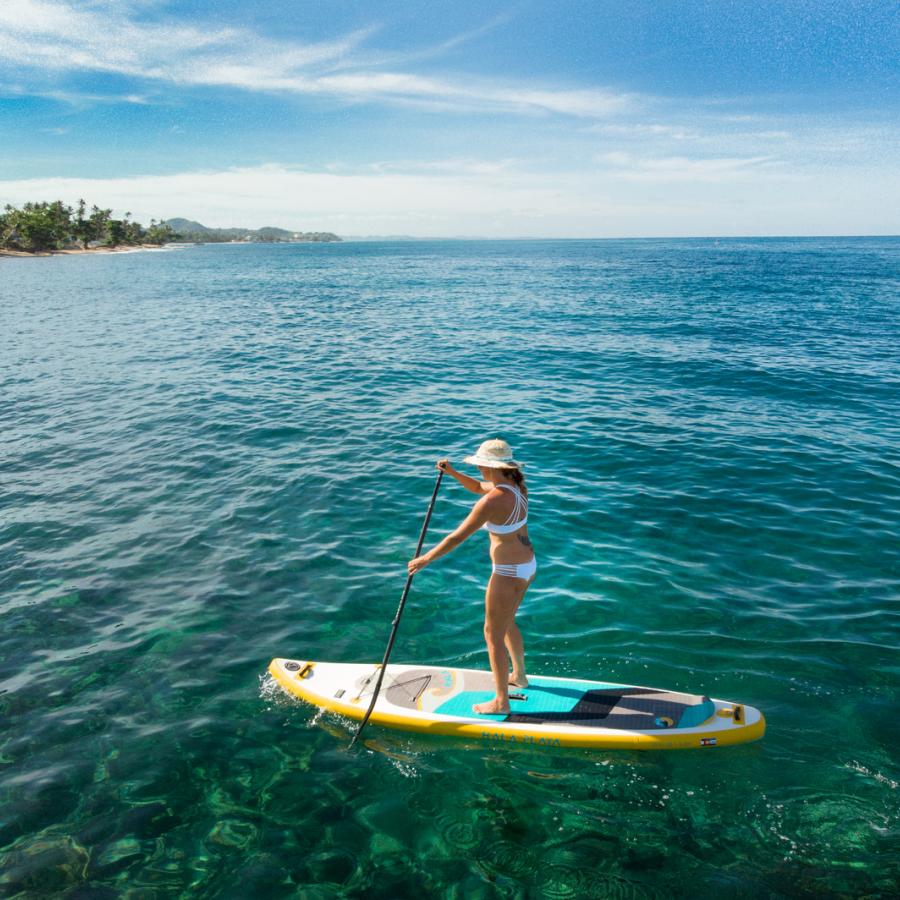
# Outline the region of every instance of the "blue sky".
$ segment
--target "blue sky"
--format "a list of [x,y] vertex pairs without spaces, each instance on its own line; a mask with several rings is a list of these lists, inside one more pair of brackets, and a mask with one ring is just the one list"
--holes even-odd
[[573,236],[899,233],[900,4],[865,0],[586,2],[348,2],[161,0],[1,0],[0,5],[0,202],[79,197],[147,218],[182,215],[213,225],[277,225],[350,234]]

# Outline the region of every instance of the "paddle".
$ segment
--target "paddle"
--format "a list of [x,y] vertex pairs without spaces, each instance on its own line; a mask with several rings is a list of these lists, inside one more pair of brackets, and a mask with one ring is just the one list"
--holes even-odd
[[[409,573],[392,625],[392,629],[382,663],[379,669],[377,680],[369,707],[358,728],[350,744],[350,749],[354,746],[368,721],[375,705],[381,686],[390,654],[396,637],[399,623],[413,579],[413,575]],[[444,471],[440,469],[420,535],[415,555],[416,557],[420,555]]]

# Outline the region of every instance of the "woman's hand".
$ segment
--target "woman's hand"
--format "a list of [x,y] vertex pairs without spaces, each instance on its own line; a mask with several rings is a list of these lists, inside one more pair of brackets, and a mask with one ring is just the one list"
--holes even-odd
[[429,564],[430,560],[424,555],[409,561],[407,566],[409,575],[412,576]]
[[449,459],[445,458],[437,461],[436,466],[437,469],[446,473],[452,472],[452,467],[450,463]]

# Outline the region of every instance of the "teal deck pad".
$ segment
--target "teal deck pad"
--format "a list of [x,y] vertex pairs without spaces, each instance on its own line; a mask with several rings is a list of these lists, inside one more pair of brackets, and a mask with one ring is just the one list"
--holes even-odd
[[677,724],[677,728],[686,728],[695,727],[701,724],[709,718],[715,711],[715,705],[712,700],[708,698],[704,698],[703,702],[690,707],[685,708]]
[[[621,690],[624,686],[588,681],[562,681],[558,679],[542,677],[532,677],[527,688],[511,687],[510,692],[526,696],[525,700],[510,699],[510,714],[533,714],[564,713],[573,709],[590,690]],[[474,716],[472,705],[492,700],[494,691],[464,691],[448,700],[433,711],[438,714],[469,718]],[[507,719],[507,714],[477,714],[480,718],[501,721]]]

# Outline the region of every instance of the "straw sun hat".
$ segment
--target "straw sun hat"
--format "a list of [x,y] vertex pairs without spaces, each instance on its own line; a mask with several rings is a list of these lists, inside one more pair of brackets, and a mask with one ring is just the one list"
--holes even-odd
[[520,469],[524,468],[524,464],[513,459],[512,450],[509,444],[501,439],[490,439],[481,444],[475,454],[465,457],[463,462],[477,466],[488,468],[516,468]]

